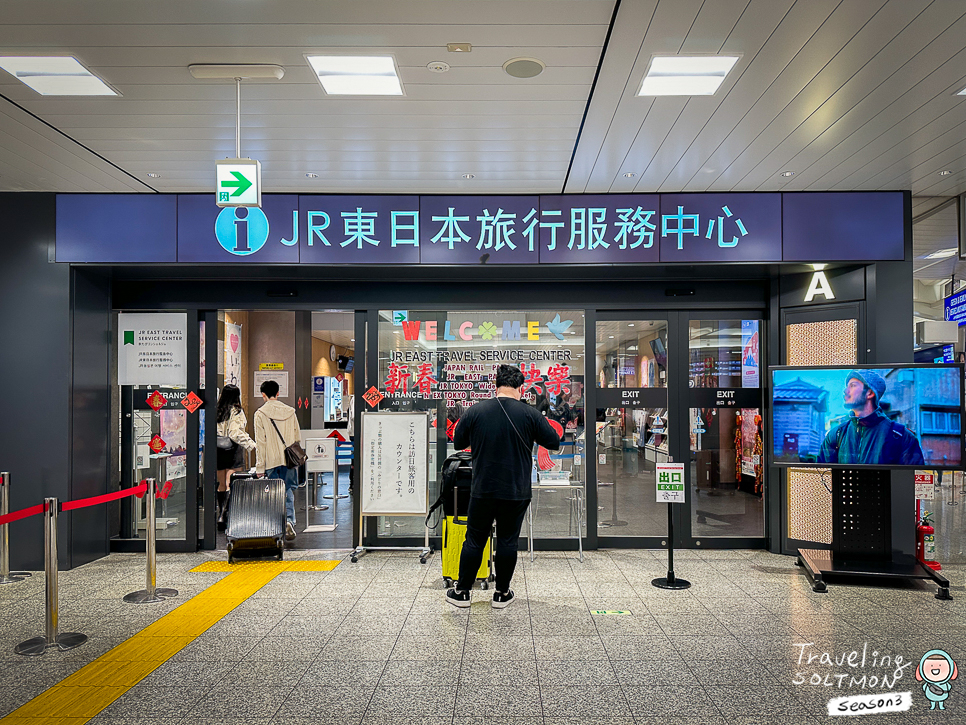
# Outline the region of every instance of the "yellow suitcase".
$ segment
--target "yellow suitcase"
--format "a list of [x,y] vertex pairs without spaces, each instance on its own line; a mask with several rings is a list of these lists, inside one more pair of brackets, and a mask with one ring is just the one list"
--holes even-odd
[[[461,552],[466,535],[466,520],[451,516],[447,516],[443,518],[442,537],[442,550],[441,555],[443,580],[446,586],[450,588],[458,578]],[[492,541],[488,538],[484,551],[483,561],[476,578],[481,581],[481,589],[488,589],[489,582],[493,580],[491,565]]]

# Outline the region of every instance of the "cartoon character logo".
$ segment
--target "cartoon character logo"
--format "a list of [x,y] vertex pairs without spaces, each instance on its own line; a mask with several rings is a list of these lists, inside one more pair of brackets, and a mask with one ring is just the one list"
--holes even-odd
[[942,649],[933,649],[924,654],[916,671],[916,680],[922,683],[922,688],[926,698],[931,702],[930,710],[940,709],[945,710],[944,703],[948,699],[952,684],[958,675],[958,667],[950,655]]

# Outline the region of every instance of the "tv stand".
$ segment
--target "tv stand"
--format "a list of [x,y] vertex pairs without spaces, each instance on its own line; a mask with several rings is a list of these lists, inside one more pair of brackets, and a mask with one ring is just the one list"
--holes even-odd
[[826,577],[838,575],[859,578],[892,578],[933,580],[938,586],[936,599],[951,600],[948,580],[910,555],[894,553],[892,549],[891,490],[891,471],[887,469],[832,469],[832,507],[833,529],[831,550],[800,549],[796,563],[803,567],[815,592],[827,592]]

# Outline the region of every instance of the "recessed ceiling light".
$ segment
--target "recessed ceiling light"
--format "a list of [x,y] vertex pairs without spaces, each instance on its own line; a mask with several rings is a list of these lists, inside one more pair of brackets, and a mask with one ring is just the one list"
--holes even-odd
[[948,258],[954,256],[958,253],[958,249],[954,248],[948,248],[946,249],[942,249],[932,253],[925,256],[924,259],[939,259]]
[[795,175],[797,173],[794,171],[792,171],[788,170],[790,171],[785,171],[781,172],[780,176],[785,178],[789,178]]
[[115,96],[120,95],[100,79],[89,71],[75,58],[71,56],[42,57],[38,56],[2,56],[0,60],[0,67],[41,95],[49,96]]
[[615,336],[611,335],[610,334],[609,339],[613,339],[614,337]]
[[471,52],[473,46],[469,43],[447,43],[447,50],[450,52]]
[[628,323],[629,328],[630,327],[634,327],[636,325],[633,323]]
[[351,338],[350,341],[354,342],[355,340],[355,338]]
[[652,59],[637,95],[642,96],[692,95],[713,95],[738,59],[738,56],[657,56]]
[[151,178],[160,178],[161,174],[153,172],[148,172],[146,175]]
[[307,55],[306,59],[315,72],[327,95],[404,95],[393,56],[347,56]]
[[964,88],[957,92],[955,95],[966,96],[966,87],[964,87]]
[[944,170],[939,172],[940,177],[941,176],[947,176],[952,174],[952,170]]
[[469,173],[464,173],[466,174],[462,174],[462,178],[468,180],[473,179],[475,178],[475,174]]
[[310,173],[305,173],[305,177],[311,179],[318,178],[319,174],[308,172]]
[[632,178],[636,177],[637,174],[633,172],[628,172],[623,175],[626,178]]

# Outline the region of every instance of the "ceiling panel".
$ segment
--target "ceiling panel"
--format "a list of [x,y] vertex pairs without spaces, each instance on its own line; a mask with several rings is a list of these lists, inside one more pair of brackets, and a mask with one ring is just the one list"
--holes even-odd
[[[916,194],[947,197],[966,192],[966,97],[953,95],[966,84],[966,4],[957,0],[624,0],[581,0],[277,0],[271,3],[218,0],[169,0],[162,4],[113,0],[0,0],[0,54],[73,53],[123,94],[117,98],[44,98],[0,71],[0,190],[210,192],[213,160],[234,154],[234,90],[231,81],[195,81],[186,70],[191,63],[277,63],[287,70],[282,81],[243,83],[242,150],[263,162],[266,191],[524,193],[736,190],[910,189]],[[326,97],[303,56],[314,51],[393,54],[407,94],[399,98]],[[740,59],[715,96],[640,99],[635,94],[652,55],[739,53]],[[513,79],[501,69],[504,61],[525,55],[540,58],[548,68],[534,79]],[[446,42],[472,42],[472,53],[448,53]],[[446,61],[451,71],[435,75],[425,67],[431,61]],[[304,179],[308,171],[325,175],[324,182]],[[778,176],[785,169],[797,172],[790,180]]]

